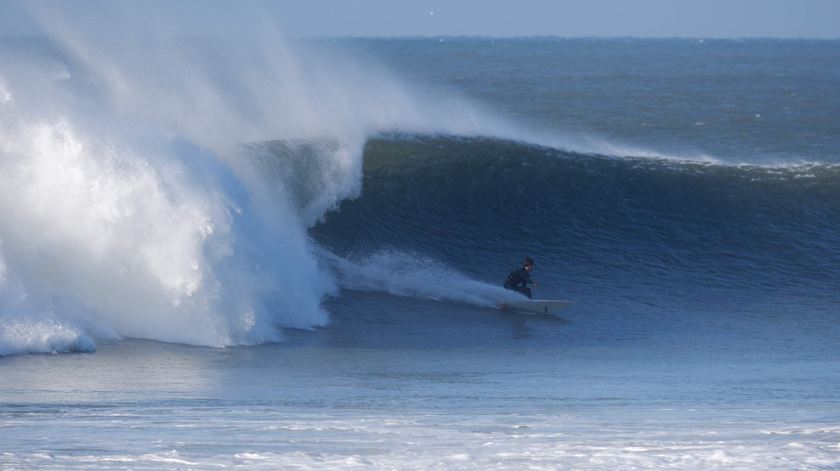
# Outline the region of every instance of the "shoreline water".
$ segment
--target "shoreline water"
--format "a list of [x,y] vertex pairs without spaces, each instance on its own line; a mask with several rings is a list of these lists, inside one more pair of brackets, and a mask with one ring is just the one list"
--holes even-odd
[[651,358],[621,359],[621,348],[606,352],[598,348],[498,348],[347,348],[282,344],[214,349],[136,341],[103,344],[96,353],[0,358],[0,369],[11,383],[0,392],[0,432],[5,446],[0,461],[13,468],[71,469],[246,466],[251,467],[294,466],[385,467],[402,464],[473,469],[488,467],[504,469],[528,464],[539,468],[574,467],[597,470],[606,466],[764,468],[835,466],[840,458],[836,448],[840,434],[838,378],[827,370],[835,362],[806,360],[782,363],[747,357],[741,360],[674,357],[667,362]]

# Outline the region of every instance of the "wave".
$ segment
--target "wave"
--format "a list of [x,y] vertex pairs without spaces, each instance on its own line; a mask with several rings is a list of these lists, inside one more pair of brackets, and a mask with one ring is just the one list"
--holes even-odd
[[[393,130],[427,133],[505,133],[507,124],[473,103],[450,94],[405,84],[376,62],[319,44],[288,41],[257,12],[213,12],[222,30],[207,38],[173,37],[186,20],[164,5],[95,4],[84,16],[67,4],[27,4],[43,38],[3,39],[0,58],[0,353],[87,350],[88,339],[129,337],[212,346],[255,344],[282,340],[281,327],[314,328],[329,321],[321,301],[338,292],[334,273],[319,266],[317,247],[306,231],[344,199],[357,197],[361,188],[363,149],[368,136]],[[119,35],[98,34],[91,25],[105,25]]]
[[[837,275],[816,253],[837,254],[836,168],[817,165],[783,168],[730,167],[704,156],[684,158],[619,147],[592,137],[571,137],[525,129],[462,97],[405,83],[375,61],[319,44],[287,41],[257,13],[230,16],[230,29],[206,39],[172,37],[179,23],[159,4],[126,10],[115,4],[81,16],[58,3],[29,6],[46,39],[4,40],[0,60],[0,355],[28,352],[92,351],[95,338],[138,338],[211,346],[255,344],[282,340],[281,327],[311,329],[329,322],[322,301],[344,289],[379,290],[401,295],[489,306],[508,296],[488,274],[504,272],[525,253],[540,253],[544,264],[575,264],[579,281],[604,280],[622,257],[644,270],[686,274],[706,260],[690,247],[716,251],[777,244],[777,233],[788,248],[754,263],[756,271],[796,256],[798,269]],[[99,23],[123,32],[117,38],[94,34],[88,25]],[[749,221],[751,230],[739,231],[738,219]],[[673,263],[685,263],[689,270],[672,270]]]
[[371,140],[365,150],[364,184],[361,197],[346,201],[310,231],[315,239],[338,255],[366,259],[385,249],[422,253],[476,279],[497,285],[525,254],[533,256],[543,268],[540,278],[559,288],[542,292],[559,298],[571,293],[604,299],[643,299],[650,303],[661,303],[664,292],[680,293],[671,297],[673,303],[696,302],[724,294],[730,299],[785,297],[819,303],[830,297],[832,284],[840,277],[840,165],[813,163],[766,166],[652,159],[646,157],[585,154],[497,138],[393,135]]

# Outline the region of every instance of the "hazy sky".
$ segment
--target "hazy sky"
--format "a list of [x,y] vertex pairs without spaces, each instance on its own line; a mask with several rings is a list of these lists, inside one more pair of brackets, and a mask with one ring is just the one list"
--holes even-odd
[[[177,23],[189,25],[190,33],[211,33],[248,11],[280,24],[285,32],[292,36],[426,36],[449,35],[514,36],[550,35],[563,36],[706,37],[783,37],[840,38],[840,0],[307,0],[181,1],[136,0],[124,2],[140,22],[153,11],[162,10],[177,18]],[[91,17],[91,27],[104,32],[108,32],[108,24],[97,14],[102,10],[111,10],[116,2],[44,0],[36,4],[57,4],[66,14]],[[0,0],[0,31],[4,34],[30,34],[37,30],[26,17],[25,9],[11,0]]]
[[383,35],[471,35],[504,36],[553,35],[562,36],[624,36],[665,37],[678,36],[705,37],[797,37],[840,38],[840,0],[517,0],[416,0],[412,1],[366,0],[333,1],[327,0],[315,0],[307,2],[281,2],[274,9],[281,17],[288,32],[298,35]]

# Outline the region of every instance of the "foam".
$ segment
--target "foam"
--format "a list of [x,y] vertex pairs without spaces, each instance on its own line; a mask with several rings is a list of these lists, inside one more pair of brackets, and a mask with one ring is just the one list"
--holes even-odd
[[91,352],[96,350],[93,339],[76,326],[47,314],[20,316],[7,313],[0,315],[0,356],[12,354],[27,353]]
[[[293,433],[257,431],[252,422],[238,420],[234,422],[240,434],[221,450],[184,448],[151,451],[109,437],[99,441],[97,450],[71,454],[18,451],[2,454],[0,462],[15,467],[59,466],[63,469],[108,469],[117,464],[130,463],[139,469],[153,469],[164,463],[202,467],[245,467],[249,469],[293,468],[298,469],[394,469],[409,466],[421,469],[681,469],[776,469],[808,468],[833,469],[840,464],[837,453],[830,444],[818,440],[779,442],[762,439],[749,426],[733,431],[731,425],[715,424],[722,431],[727,430],[732,434],[707,440],[705,428],[677,427],[677,432],[638,426],[618,428],[610,424],[587,424],[583,431],[571,427],[575,422],[561,417],[541,418],[530,433],[522,433],[502,423],[511,417],[483,413],[478,419],[455,414],[442,418],[434,414],[381,417],[314,416],[302,417],[286,413],[281,420]],[[530,418],[517,415],[514,420],[523,421]]]
[[485,307],[494,307],[501,303],[517,299],[520,296],[500,287],[474,280],[438,261],[424,255],[402,251],[385,249],[360,259],[348,260],[337,256],[325,250],[318,252],[321,258],[335,273],[341,287],[345,289],[368,291],[380,291],[400,296],[424,299],[453,301]]

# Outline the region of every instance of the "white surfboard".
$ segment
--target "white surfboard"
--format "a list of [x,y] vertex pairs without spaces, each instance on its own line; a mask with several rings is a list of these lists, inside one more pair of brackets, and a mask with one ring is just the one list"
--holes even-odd
[[505,303],[499,305],[500,310],[511,311],[533,315],[551,315],[564,308],[568,307],[571,303],[570,301],[558,300],[524,300]]

